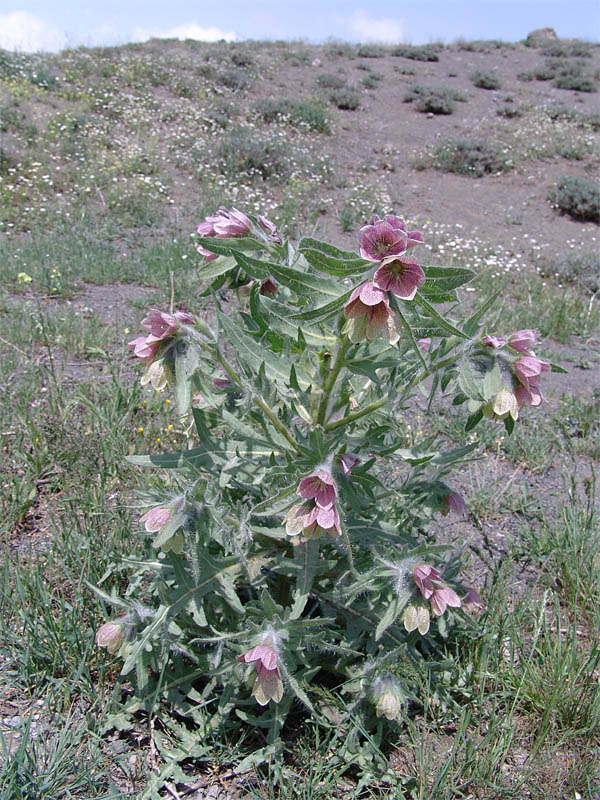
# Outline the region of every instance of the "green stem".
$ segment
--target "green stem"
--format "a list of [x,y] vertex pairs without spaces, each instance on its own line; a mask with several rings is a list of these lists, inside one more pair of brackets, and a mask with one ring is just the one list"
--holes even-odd
[[331,432],[347,425],[384,406],[388,399],[387,395],[359,410],[351,413],[340,419],[325,426],[326,432]]
[[[259,407],[274,426],[284,437],[288,442],[298,453],[302,452],[300,446],[294,437],[284,424],[279,419],[273,409],[269,407],[265,400],[259,395],[252,393],[252,398],[255,404]],[[238,386],[242,386],[242,381],[240,376],[230,363],[225,359],[221,352],[217,349],[217,354],[218,360],[223,369],[226,373]]]
[[356,569],[353,558],[351,542],[344,522],[340,517],[340,526],[342,533],[342,537],[344,541],[347,551],[347,557],[350,571],[354,578],[359,578],[360,576]]
[[275,427],[284,437],[288,442],[298,453],[302,454],[302,449],[292,434],[279,419],[276,414],[267,404],[263,398],[256,394],[252,394],[252,399],[263,412]]
[[315,425],[323,425],[326,417],[330,396],[338,376],[345,363],[345,357],[351,345],[349,338],[345,336],[339,344],[334,362],[323,385],[322,394],[317,413]]

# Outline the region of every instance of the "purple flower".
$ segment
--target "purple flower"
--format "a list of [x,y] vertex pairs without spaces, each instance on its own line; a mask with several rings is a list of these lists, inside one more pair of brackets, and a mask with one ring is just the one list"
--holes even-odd
[[157,507],[152,509],[151,509],[140,518],[140,522],[144,523],[145,530],[152,533],[160,531],[168,524],[171,519],[172,513],[172,509],[167,507]]
[[458,608],[461,606],[461,601],[456,592],[445,584],[436,588],[433,595],[430,599],[431,609],[436,616],[442,616],[448,606]]
[[462,603],[463,607],[467,610],[472,610],[483,607],[483,602],[480,595],[475,588],[471,587],[467,587],[465,596],[463,598]]
[[431,337],[426,337],[418,340],[417,343],[420,349],[424,351],[424,352],[428,352],[430,348],[432,340]]
[[[403,231],[407,236],[407,244],[409,248],[424,242],[423,234],[419,231],[408,231],[404,221],[396,215],[389,214],[384,217],[384,222],[390,225],[396,230]],[[371,225],[376,224],[377,221],[380,221],[378,216],[374,215],[371,220]]]
[[304,499],[314,499],[317,506],[323,509],[328,509],[332,507],[338,496],[337,485],[331,473],[324,469],[317,469],[317,470],[301,480],[298,487],[297,494]]
[[390,310],[388,294],[370,281],[355,288],[344,308],[345,317],[349,320],[344,329],[353,344],[365,340],[371,342],[385,331],[391,344],[397,342],[400,337],[400,328],[396,315]]
[[408,249],[408,238],[406,232],[395,228],[387,222],[378,220],[375,224],[365,226],[359,230],[359,243],[361,256],[369,261],[380,262],[384,257],[402,255]]
[[271,700],[278,702],[283,698],[283,685],[278,668],[278,653],[272,645],[261,644],[244,654],[238,657],[237,661],[245,664],[254,663],[257,673],[252,693],[259,705],[264,706]]
[[365,259],[373,261],[380,261],[385,258],[402,255],[407,249],[423,242],[424,238],[420,231],[408,231],[402,219],[394,215],[386,215],[382,221],[378,215],[374,215],[370,220],[370,224],[360,229],[359,238],[360,253]]
[[161,343],[160,340],[148,341],[148,336],[140,336],[128,343],[128,347],[132,349],[135,356],[147,363],[153,361],[161,347]]
[[206,263],[210,263],[212,261],[216,260],[219,256],[219,255],[208,250],[198,243],[196,246],[198,253],[204,256],[206,260]]
[[152,308],[142,322],[142,326],[148,331],[148,335],[139,337],[128,343],[128,347],[132,348],[135,355],[148,364],[155,359],[164,341],[176,335],[181,325],[194,325],[194,317],[187,312],[177,311],[171,314]]
[[515,395],[520,408],[524,404],[535,406],[539,406],[544,399],[541,391],[540,384],[541,373],[549,371],[551,368],[549,364],[533,356],[524,356],[516,361],[514,365],[515,374],[519,382],[515,389]]
[[507,340],[503,338],[494,336],[486,335],[481,340],[484,345],[497,349],[503,348],[507,344]]
[[337,456],[338,461],[345,475],[349,475],[354,467],[356,467],[360,462],[360,458],[356,454],[352,453],[344,453]]
[[528,356],[534,356],[533,348],[539,343],[540,333],[538,329],[523,329],[514,333],[509,337],[508,344],[514,349]]
[[320,507],[311,499],[291,508],[285,517],[286,527],[286,533],[292,537],[302,533],[304,540],[312,538],[319,538],[323,535],[328,534],[334,537],[341,535],[340,519],[338,510],[335,505],[325,509]]
[[445,584],[441,579],[441,575],[438,570],[431,566],[426,564],[422,564],[415,567],[413,571],[413,576],[419,590],[425,599],[430,601],[431,609],[436,616],[441,616],[445,611],[448,606],[457,608],[461,606],[461,602],[456,592]]
[[412,300],[418,288],[425,282],[426,278],[424,271],[413,257],[408,256],[401,258],[390,257],[383,260],[381,265],[375,273],[373,280],[375,286],[385,291],[390,291],[401,299]]
[[249,218],[243,213],[234,208],[229,210],[224,207],[220,207],[216,215],[206,220],[212,222],[215,234],[218,238],[229,238],[246,235],[251,230],[251,223]]
[[452,512],[458,516],[463,517],[467,515],[467,506],[462,496],[456,492],[451,492],[445,496],[444,501],[445,506],[442,510],[442,514],[445,516],[450,512]]
[[419,590],[425,599],[429,599],[433,594],[435,590],[433,581],[441,581],[441,573],[435,568],[426,564],[417,565],[413,570],[413,577]]

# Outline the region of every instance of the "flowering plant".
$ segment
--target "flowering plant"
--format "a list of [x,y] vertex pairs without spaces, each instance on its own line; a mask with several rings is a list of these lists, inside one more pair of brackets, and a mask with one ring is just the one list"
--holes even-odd
[[197,443],[180,452],[129,457],[139,467],[160,470],[166,491],[140,518],[157,556],[141,561],[125,598],[101,594],[125,613],[127,622],[101,628],[97,641],[124,658],[122,673],[136,685],[130,711],[143,705],[156,713],[157,698],[165,697],[204,731],[226,723],[233,713],[267,731],[264,757],[277,750],[281,728],[294,702],[327,723],[320,687],[335,683],[348,698],[347,707],[369,719],[397,719],[415,690],[408,676],[431,650],[422,637],[446,637],[447,627],[479,595],[459,582],[460,561],[428,533],[428,523],[436,514],[467,513],[462,497],[446,483],[451,469],[471,458],[475,444],[443,451],[431,435],[415,445],[407,441],[403,415],[415,405],[414,394],[428,382],[431,400],[438,391],[469,408],[468,429],[486,417],[502,420],[510,433],[522,407],[541,403],[540,377],[551,366],[534,355],[538,331],[520,331],[504,337],[487,335],[481,322],[494,297],[462,320],[456,290],[474,276],[469,269],[420,265],[409,251],[425,239],[396,216],[375,217],[359,233],[359,255],[307,237],[295,248],[268,219],[221,208],[198,226],[203,306],[193,312],[152,310],[142,323],[148,332],[129,345],[147,368],[141,381],[175,389],[180,415],[191,415]]

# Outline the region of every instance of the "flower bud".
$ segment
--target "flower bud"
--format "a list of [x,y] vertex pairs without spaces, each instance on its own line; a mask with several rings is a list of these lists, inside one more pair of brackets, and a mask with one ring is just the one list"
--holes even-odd
[[406,697],[399,683],[390,674],[383,677],[376,677],[373,684],[372,695],[378,717],[384,716],[389,720],[393,720],[399,717],[406,702]]

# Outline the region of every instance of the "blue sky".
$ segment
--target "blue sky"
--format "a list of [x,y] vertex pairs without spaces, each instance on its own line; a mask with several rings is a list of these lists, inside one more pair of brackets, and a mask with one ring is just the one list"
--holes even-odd
[[166,2],[129,0],[0,0],[0,47],[24,50],[57,50],[66,46],[112,44],[144,40],[152,36],[204,39],[303,39],[318,42],[333,38],[349,41],[368,41],[424,43],[436,40],[451,42],[458,38],[520,40],[533,28],[552,26],[560,37],[600,40],[600,3],[596,0],[435,0],[380,0],[376,3],[346,0],[227,0],[218,3],[201,0],[170,0]]

